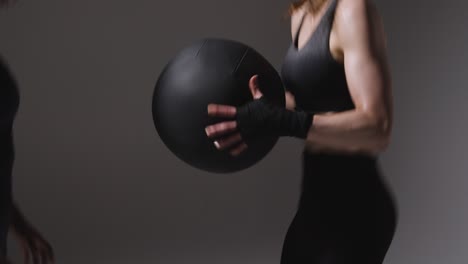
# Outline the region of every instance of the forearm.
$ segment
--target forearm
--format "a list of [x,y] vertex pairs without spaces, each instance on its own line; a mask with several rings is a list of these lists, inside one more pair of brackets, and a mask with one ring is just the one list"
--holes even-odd
[[237,109],[237,124],[243,139],[252,138],[265,133],[278,136],[287,136],[300,138],[306,140],[306,145],[321,149],[330,149],[340,152],[370,152],[374,153],[383,150],[387,144],[390,127],[390,123],[383,112],[374,110],[373,111],[353,110],[334,113],[311,113],[303,111],[296,111],[285,108],[275,106],[263,98],[255,100],[244,106]]
[[314,118],[306,139],[306,144],[314,148],[321,149],[331,149],[339,151],[354,152],[378,152],[383,150],[387,147],[389,139],[391,125],[389,119],[383,114],[379,115],[357,110],[352,110],[334,113],[320,114],[315,114]]

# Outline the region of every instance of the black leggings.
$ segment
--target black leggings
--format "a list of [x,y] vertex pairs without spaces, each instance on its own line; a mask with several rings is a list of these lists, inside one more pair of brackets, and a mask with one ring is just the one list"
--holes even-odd
[[281,264],[382,264],[393,238],[397,222],[397,213],[392,197],[380,175],[377,159],[361,155],[347,155],[313,154],[303,152],[303,174],[302,191],[297,212],[286,234],[281,259]]
[[12,184],[12,171],[14,159],[13,138],[11,129],[1,129],[0,132],[0,201],[0,262],[6,254],[7,246],[7,236],[10,223],[9,219],[12,200],[11,188]]
[[11,190],[12,184],[12,169],[15,156],[13,142],[13,125],[19,105],[19,93],[16,82],[6,64],[0,56],[0,262],[2,255],[6,254],[7,234],[9,227],[9,217],[12,200]]

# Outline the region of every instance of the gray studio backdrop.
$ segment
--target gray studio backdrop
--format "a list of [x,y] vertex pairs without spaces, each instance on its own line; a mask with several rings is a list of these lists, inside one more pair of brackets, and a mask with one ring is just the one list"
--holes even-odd
[[[239,1],[209,0],[190,1],[110,0],[93,1],[49,0],[34,1],[20,0],[14,7],[0,12],[0,50],[16,75],[21,89],[21,107],[15,127],[17,158],[14,174],[14,187],[16,199],[27,215],[53,243],[59,263],[75,264],[130,263],[270,264],[279,263],[282,241],[296,208],[301,172],[300,164],[301,142],[293,139],[282,139],[268,157],[249,170],[229,176],[204,173],[186,166],[167,150],[156,134],[151,118],[151,97],[156,79],[165,64],[181,47],[200,37],[211,36],[232,38],[253,46],[279,68],[290,39],[289,21],[281,19],[288,3],[284,0],[243,0]],[[460,264],[468,261],[468,212],[466,207],[468,182],[467,142],[468,82],[466,16],[467,3],[460,1],[381,1],[376,2],[386,25],[391,63],[394,78],[395,124],[392,147],[381,157],[382,169],[397,198],[400,214],[398,231],[385,263],[391,264]],[[15,259],[19,259],[19,248],[11,243],[11,250]]]

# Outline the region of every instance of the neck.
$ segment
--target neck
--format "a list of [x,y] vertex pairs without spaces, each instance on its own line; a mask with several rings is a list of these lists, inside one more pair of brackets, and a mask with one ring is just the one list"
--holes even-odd
[[310,12],[314,13],[314,14],[321,10],[321,9],[323,6],[328,0],[308,0],[306,6],[308,8]]
[[315,14],[320,11],[323,6],[328,0],[298,0],[294,2],[289,6],[289,8],[286,17],[289,17],[295,11],[299,9],[305,8],[309,13]]

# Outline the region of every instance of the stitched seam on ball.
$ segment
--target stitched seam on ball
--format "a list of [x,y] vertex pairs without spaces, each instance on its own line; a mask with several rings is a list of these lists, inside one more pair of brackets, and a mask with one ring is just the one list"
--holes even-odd
[[250,50],[248,47],[239,61],[233,72],[233,73],[237,72],[237,71],[241,64],[243,60],[249,51]]
[[207,42],[209,40],[204,40],[203,44],[202,45],[197,52],[196,57],[195,55],[195,59],[199,54],[202,49]]

